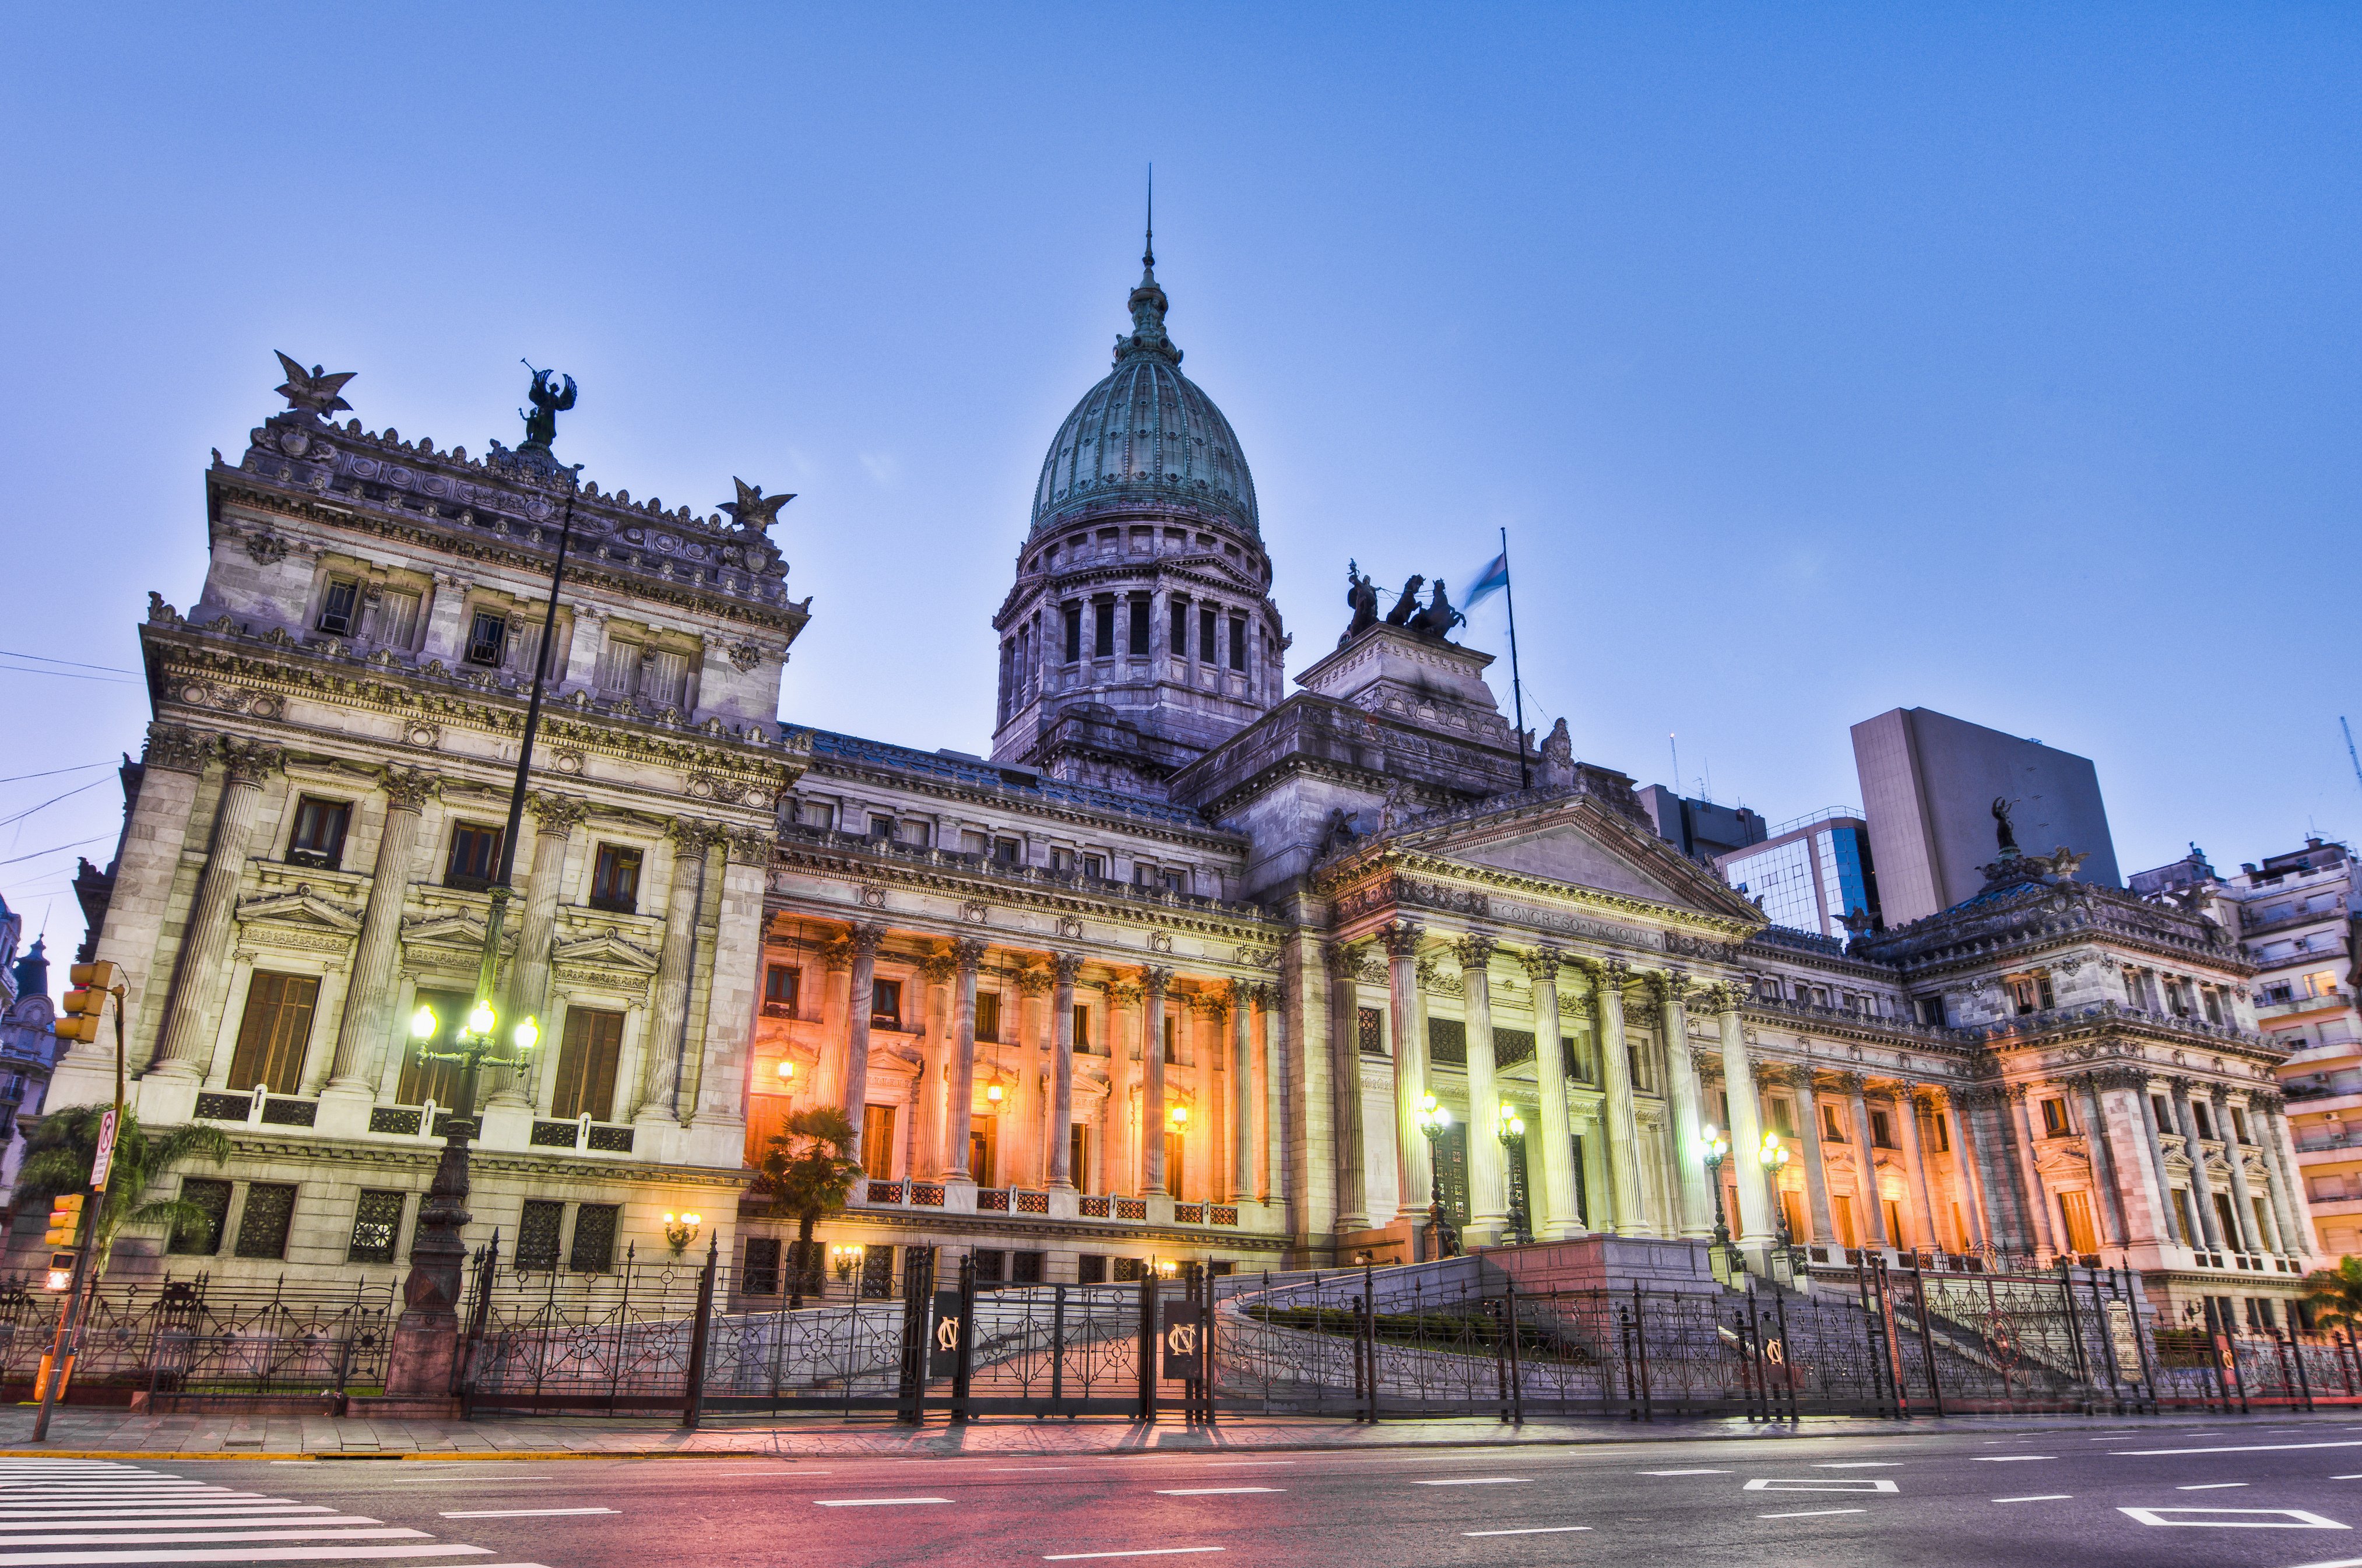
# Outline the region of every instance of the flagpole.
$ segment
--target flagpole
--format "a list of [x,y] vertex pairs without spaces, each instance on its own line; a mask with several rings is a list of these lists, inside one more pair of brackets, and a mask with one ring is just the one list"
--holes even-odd
[[1521,679],[1518,670],[1518,648],[1514,611],[1514,592],[1508,568],[1506,529],[1504,525],[1500,531],[1502,547],[1503,585],[1507,602],[1512,658],[1513,695],[1519,756],[1521,790],[1530,790],[1530,774],[1526,745],[1526,729],[1523,722]]

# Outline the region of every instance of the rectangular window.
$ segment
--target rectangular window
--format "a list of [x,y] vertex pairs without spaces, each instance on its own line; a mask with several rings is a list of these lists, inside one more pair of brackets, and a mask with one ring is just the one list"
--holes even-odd
[[297,1092],[320,984],[316,977],[257,971],[252,975],[227,1081],[229,1089],[245,1092],[259,1086],[282,1095]]
[[619,1206],[586,1203],[578,1206],[573,1237],[568,1266],[577,1273],[605,1273],[613,1268],[619,1214]]
[[635,914],[644,852],[638,848],[601,843],[597,850],[590,907],[602,911]]
[[283,1259],[290,1229],[296,1188],[293,1185],[256,1183],[248,1185],[234,1252],[241,1259],[271,1260]]
[[2239,1143],[2247,1144],[2253,1142],[2249,1135],[2246,1120],[2243,1108],[2232,1107],[2230,1112],[2235,1139]]
[[1383,1057],[1385,1054],[1383,1010],[1375,1007],[1359,1007],[1357,1010],[1357,1036],[1359,1052],[1363,1055]]
[[1198,657],[1202,661],[1210,663],[1218,658],[1218,638],[1219,618],[1218,611],[1211,607],[1202,607],[1199,615],[1199,633]]
[[1084,1253],[1077,1257],[1077,1283],[1085,1285],[1099,1285],[1107,1282],[1107,1258],[1104,1254]]
[[1949,1153],[1951,1149],[1948,1129],[1948,1118],[1938,1111],[1932,1119],[1936,1147],[1938,1153]]
[[599,1122],[611,1120],[624,1015],[621,1012],[568,1006],[551,1101],[551,1116],[560,1120],[572,1120],[587,1114]]
[[2040,1102],[2045,1137],[2067,1136],[2070,1132],[2066,1103],[2062,1099],[2045,1099]]
[[1112,657],[1115,650],[1115,605],[1110,602],[1101,602],[1095,605],[1095,624],[1094,656],[1099,657]]
[[1819,1107],[1825,1141],[1844,1144],[1848,1140],[1837,1114],[1835,1107],[1824,1104]]
[[1088,1054],[1090,1049],[1090,1008],[1087,1005],[1077,1003],[1072,1009],[1071,1032],[1074,1051],[1078,1054]]
[[1242,617],[1232,617],[1230,623],[1230,668],[1235,671],[1244,671],[1247,668],[1247,623]]
[[1129,653],[1131,657],[1145,657],[1150,653],[1151,603],[1146,597],[1136,597],[1131,601],[1129,621]]
[[974,1038],[979,1042],[998,1043],[1000,1039],[1000,995],[996,991],[979,991],[975,999]]
[[406,1195],[399,1191],[365,1191],[359,1194],[348,1247],[348,1263],[389,1264],[394,1261]]
[[1916,998],[1914,1004],[1917,1021],[1925,1026],[1946,1027],[1947,1021],[1944,998],[1940,994]]
[[1042,1251],[1016,1251],[1010,1254],[1012,1268],[1010,1282],[1014,1284],[1039,1284],[1043,1282],[1045,1255]]
[[639,642],[611,634],[602,650],[599,668],[599,686],[602,692],[612,697],[629,699],[636,696],[639,685],[643,648]]
[[350,578],[330,578],[316,624],[319,631],[336,636],[349,636],[354,630],[359,596],[359,581]]
[[422,596],[415,591],[386,590],[378,595],[370,638],[382,646],[396,649],[410,649],[414,643],[418,618],[422,604]]
[[1898,1147],[1893,1135],[1891,1117],[1884,1110],[1871,1110],[1871,1116],[1872,1144],[1877,1147],[1891,1149]]
[[801,824],[825,830],[833,830],[835,819],[835,809],[833,803],[806,801],[797,805],[795,820]]
[[513,1255],[513,1267],[519,1272],[547,1272],[557,1267],[564,1205],[557,1201],[528,1200],[524,1204]]
[[1773,1129],[1790,1138],[1796,1136],[1794,1103],[1787,1099],[1773,1098],[1768,1101]]
[[2087,1191],[2062,1191],[2058,1197],[2067,1241],[2067,1250],[2077,1254],[2094,1253],[2098,1249],[2091,1196]]
[[767,1015],[791,1018],[797,1017],[800,1002],[800,967],[775,964],[767,966],[765,983],[765,1011]]
[[419,990],[414,999],[413,1014],[419,1006],[430,1009],[436,1018],[435,1035],[422,1042],[411,1032],[409,1017],[397,1019],[398,1038],[404,1043],[404,1064],[396,1093],[399,1104],[423,1106],[431,1099],[438,1107],[455,1104],[462,1074],[460,1063],[430,1059],[429,1055],[454,1051],[472,997],[463,992]]
[[682,708],[686,706],[690,657],[686,652],[658,648],[647,657],[641,694],[642,701],[657,708]]
[[902,986],[900,980],[877,979],[873,981],[872,1023],[900,1030],[901,1026],[900,1008]]
[[1081,610],[1080,604],[1069,603],[1063,608],[1064,635],[1064,662],[1070,664],[1078,662],[1082,656]]
[[1082,1175],[1092,1168],[1087,1160],[1088,1145],[1087,1129],[1085,1123],[1078,1121],[1069,1124],[1069,1171],[1086,1191],[1091,1184]]
[[864,1109],[861,1152],[866,1175],[875,1179],[890,1180],[893,1175],[895,1106],[869,1104]]
[[446,887],[479,891],[489,887],[498,872],[504,829],[499,826],[461,823],[455,824],[445,876]]
[[1162,884],[1167,890],[1186,894],[1190,891],[1189,874],[1186,868],[1168,868],[1162,871]]
[[1007,1253],[1001,1250],[978,1248],[973,1251],[974,1278],[979,1286],[1002,1284],[1005,1278]]
[[503,661],[507,649],[507,619],[504,613],[479,609],[473,614],[464,656],[466,663],[497,668]]
[[1173,657],[1187,658],[1188,652],[1188,607],[1186,601],[1176,597],[1170,603],[1170,653]]
[[2206,1016],[2210,1022],[2220,1026],[2224,1021],[2220,991],[2210,989],[2202,993]]
[[1169,1065],[1178,1065],[1176,1042],[1177,1032],[1176,1019],[1171,1011],[1167,1011],[1163,1020],[1163,1037],[1162,1047],[1164,1062]]
[[996,864],[1010,866],[1021,864],[1022,856],[1022,844],[1019,839],[1002,837],[994,840],[992,856]]
[[184,1177],[179,1197],[195,1211],[175,1220],[168,1243],[168,1253],[177,1255],[212,1256],[218,1253],[224,1235],[226,1215],[232,1194],[231,1182],[208,1178]]
[[775,1295],[780,1292],[780,1240],[775,1237],[749,1237],[746,1241],[741,1281],[741,1293],[748,1295]]
[[329,869],[338,869],[350,811],[349,802],[329,801],[306,795],[299,798],[287,854],[289,863]]
[[1085,877],[1096,879],[1106,879],[1106,862],[1103,856],[1093,854],[1086,854],[1081,856],[1082,872]]
[[1112,1260],[1113,1278],[1116,1283],[1135,1283],[1145,1277],[1146,1270],[1146,1260],[1138,1257],[1118,1256]]

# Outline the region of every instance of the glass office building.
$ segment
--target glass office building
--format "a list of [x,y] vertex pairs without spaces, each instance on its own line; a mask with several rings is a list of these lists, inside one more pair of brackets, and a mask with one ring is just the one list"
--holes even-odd
[[1729,886],[1758,902],[1772,925],[1846,940],[1849,934],[1844,922],[1848,914],[1861,913],[1882,923],[1868,829],[1858,810],[1833,808],[1773,828],[1765,842],[1716,857],[1716,863]]

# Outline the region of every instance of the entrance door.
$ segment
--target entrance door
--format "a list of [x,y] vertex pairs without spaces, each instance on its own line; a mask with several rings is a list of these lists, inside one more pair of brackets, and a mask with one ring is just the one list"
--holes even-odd
[[980,1126],[972,1126],[969,1169],[975,1183],[981,1187],[991,1187],[998,1185],[995,1175],[996,1128],[988,1121]]
[[1892,1244],[1899,1248],[1906,1247],[1910,1244],[1905,1238],[1905,1232],[1903,1227],[1902,1206],[1896,1199],[1883,1199],[1882,1207],[1888,1236]]
[[2090,1194],[2083,1191],[2067,1191],[2058,1195],[2067,1239],[2067,1250],[2077,1254],[2093,1253],[2098,1250]]
[[1178,1199],[1183,1192],[1184,1158],[1186,1137],[1183,1133],[1168,1131],[1164,1135],[1164,1168],[1165,1192]]
[[1093,1186],[1088,1174],[1091,1168],[1087,1160],[1087,1129],[1085,1123],[1076,1122],[1070,1128],[1069,1151],[1069,1179],[1078,1190],[1089,1191]]
[[1466,1156],[1468,1131],[1463,1121],[1455,1120],[1434,1143],[1437,1189],[1447,1214],[1454,1224],[1465,1226],[1469,1218],[1469,1195]]
[[1538,1220],[1533,1208],[1527,1160],[1528,1139],[1520,1135],[1507,1146],[1506,1170],[1508,1204],[1513,1221],[1522,1216],[1525,1232],[1531,1234],[1538,1230]]
[[889,1180],[892,1179],[896,1108],[890,1105],[867,1104],[865,1109],[861,1152],[866,1175],[873,1179]]

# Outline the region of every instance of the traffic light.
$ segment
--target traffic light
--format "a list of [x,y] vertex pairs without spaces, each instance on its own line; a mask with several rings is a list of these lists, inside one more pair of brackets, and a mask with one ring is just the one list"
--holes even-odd
[[63,1014],[56,1021],[54,1031],[59,1039],[85,1043],[95,1043],[108,996],[122,986],[118,966],[104,961],[72,966],[70,974],[73,988],[65,992]]
[[84,1195],[78,1193],[69,1193],[54,1198],[44,1243],[51,1247],[67,1248],[78,1245],[83,1217]]
[[73,1252],[51,1253],[46,1277],[46,1287],[52,1291],[62,1291],[70,1288],[77,1258]]

